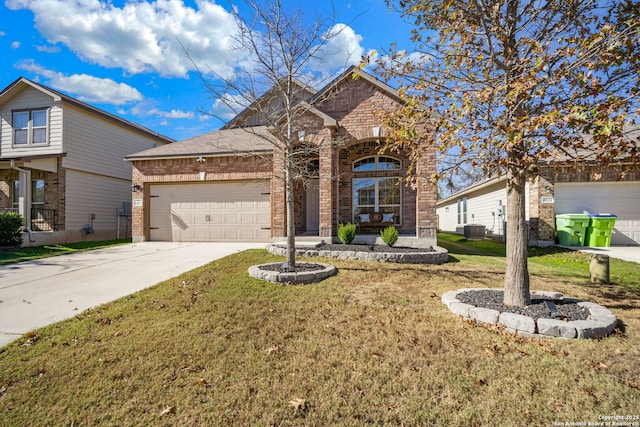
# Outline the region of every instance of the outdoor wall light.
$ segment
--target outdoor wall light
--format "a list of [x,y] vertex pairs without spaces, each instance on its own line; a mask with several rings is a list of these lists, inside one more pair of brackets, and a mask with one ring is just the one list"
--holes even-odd
[[201,164],[205,162],[206,161],[204,157],[200,156],[196,159],[197,162]]
[[553,190],[551,186],[547,185],[546,187],[545,185],[545,190],[547,193],[548,194],[552,194]]
[[298,130],[298,140],[300,141],[304,141],[305,139],[306,132],[304,130],[300,130],[299,132]]
[[373,127],[372,130],[373,137],[378,138],[380,137],[380,127]]
[[136,183],[137,184],[132,184],[131,189],[132,187],[132,192],[134,193],[138,191],[138,189],[139,191],[141,187],[140,185]]

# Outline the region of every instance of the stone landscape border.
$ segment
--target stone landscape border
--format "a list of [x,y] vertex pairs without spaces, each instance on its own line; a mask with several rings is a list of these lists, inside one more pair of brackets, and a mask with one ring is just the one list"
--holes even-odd
[[[310,271],[288,272],[282,272],[271,270],[266,270],[259,268],[262,266],[274,264],[272,263],[266,264],[254,265],[249,267],[248,272],[251,277],[267,281],[278,283],[300,283],[304,284],[316,282],[323,280],[336,274],[338,270],[333,266],[328,264],[314,263],[312,264],[324,267],[321,269]],[[300,265],[305,263],[296,263]]]
[[[531,297],[541,299],[574,303],[589,310],[591,319],[586,320],[564,321],[556,319],[540,318],[536,320],[528,316],[513,313],[501,312],[493,309],[478,307],[464,303],[457,299],[458,294],[473,291],[487,290],[487,288],[468,288],[445,292],[440,299],[452,312],[468,319],[472,319],[480,323],[490,325],[501,325],[506,331],[524,336],[533,337],[589,338],[599,338],[612,334],[619,322],[612,312],[601,305],[572,298],[565,298],[561,292],[531,291]],[[488,290],[504,290],[501,288]]]
[[[443,264],[448,262],[448,251],[437,247],[432,250],[422,251],[418,249],[414,252],[383,252],[339,250],[320,250],[314,247],[307,248],[296,248],[296,256],[315,257],[321,257],[339,259],[358,260],[384,262],[393,263],[420,264]],[[286,247],[278,245],[270,244],[266,248],[270,253],[278,255],[286,256]]]

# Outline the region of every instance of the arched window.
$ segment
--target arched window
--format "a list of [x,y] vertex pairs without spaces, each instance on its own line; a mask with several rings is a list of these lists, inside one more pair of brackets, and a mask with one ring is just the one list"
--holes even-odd
[[358,160],[353,163],[353,172],[378,171],[397,170],[401,169],[401,161],[395,158],[386,156],[372,156],[364,158]]
[[[365,177],[361,178],[356,175],[353,179],[353,209],[354,221],[361,223],[374,222],[371,214],[378,212],[382,214],[381,222],[397,224],[401,224],[401,185],[399,177],[386,176],[375,177],[370,173]],[[392,171],[401,169],[401,161],[395,158],[386,156],[371,156],[357,160],[353,164],[353,172],[361,172]]]

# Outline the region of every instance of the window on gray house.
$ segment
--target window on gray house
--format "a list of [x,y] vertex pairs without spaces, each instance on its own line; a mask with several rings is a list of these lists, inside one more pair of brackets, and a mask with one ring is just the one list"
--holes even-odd
[[43,109],[42,110],[20,111],[13,112],[14,145],[39,145],[47,143],[47,133],[48,125],[47,110]]

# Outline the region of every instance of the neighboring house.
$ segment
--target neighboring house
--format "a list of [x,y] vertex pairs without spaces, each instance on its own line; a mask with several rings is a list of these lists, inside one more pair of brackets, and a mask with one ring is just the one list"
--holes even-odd
[[38,83],[20,77],[0,92],[0,212],[12,211],[21,213],[26,219],[25,246],[79,241],[124,238],[130,236],[131,165],[123,159],[128,154],[174,142],[173,140],[84,103]]
[[[640,245],[640,168],[627,165],[600,166],[594,165],[585,165],[579,172],[567,166],[554,168],[548,167],[540,167],[540,176],[528,185],[525,191],[527,198],[528,241],[531,246],[548,246],[556,244],[555,215],[569,213],[612,213],[618,216],[613,230],[611,244],[616,245]],[[475,185],[437,202],[437,211],[440,231],[463,233],[464,225],[484,225],[488,235],[502,236],[505,230],[506,212],[506,178],[502,176]],[[626,171],[621,179],[620,176],[622,171]]]
[[[297,181],[295,191],[295,225],[297,234],[335,240],[339,223],[360,223],[360,232],[379,236],[380,226],[394,224],[408,244],[427,246],[436,244],[435,186],[423,178],[414,190],[399,181],[406,176],[409,158],[397,153],[379,154],[385,138],[380,134],[383,124],[375,113],[396,108],[403,103],[397,91],[362,71],[351,67],[318,92],[307,89],[300,103],[305,112],[304,129],[298,130],[299,143],[315,147],[307,157],[309,179]],[[133,241],[157,240],[174,241],[268,241],[286,236],[285,193],[280,153],[274,150],[268,139],[273,137],[260,121],[241,120],[237,117],[221,130],[177,143],[127,156],[133,165],[133,180],[136,190],[133,196]],[[426,178],[435,171],[435,153],[427,150],[419,161],[418,168]],[[238,122],[256,125],[249,128],[233,128]],[[376,223],[373,212],[386,214]],[[359,73],[359,78],[353,79],[353,73]],[[433,132],[424,138],[435,138]]]
[[[472,225],[483,225],[487,236],[504,238],[506,227],[506,177],[502,176],[497,178],[478,182],[437,202],[438,229],[442,231],[460,234],[464,234],[464,227]],[[530,186],[528,183],[525,191],[526,199],[526,219],[529,220],[529,196]]]

